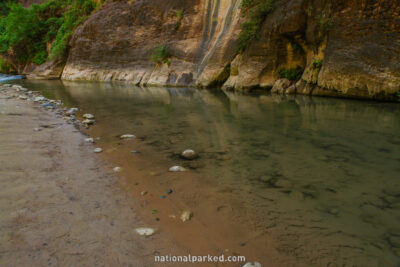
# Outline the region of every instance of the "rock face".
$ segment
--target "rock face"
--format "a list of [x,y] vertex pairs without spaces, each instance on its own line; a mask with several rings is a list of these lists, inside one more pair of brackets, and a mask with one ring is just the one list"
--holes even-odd
[[[140,85],[181,86],[196,86],[205,87],[221,85],[226,89],[245,90],[257,87],[270,89],[280,77],[280,70],[304,69],[301,81],[289,91],[304,94],[366,98],[393,98],[400,87],[400,43],[398,39],[400,32],[400,6],[398,0],[276,0],[274,9],[261,25],[259,35],[243,53],[237,54],[237,40],[242,20],[240,13],[240,0],[158,0],[114,1],[110,0],[77,29],[70,43],[71,49],[61,78],[69,80],[124,80]],[[163,44],[168,52],[170,64],[156,64],[150,61],[154,48]]]
[[[220,79],[224,81],[225,68],[235,56],[236,47],[235,43],[238,27],[238,7],[240,0],[146,0],[139,1],[110,1],[101,9],[90,17],[82,26],[78,28],[71,42],[71,51],[61,78],[71,80],[117,80],[130,81],[136,84],[145,85],[163,85],[208,86]],[[170,60],[171,64],[156,64],[150,61],[154,47],[165,45],[166,49],[171,56]]]

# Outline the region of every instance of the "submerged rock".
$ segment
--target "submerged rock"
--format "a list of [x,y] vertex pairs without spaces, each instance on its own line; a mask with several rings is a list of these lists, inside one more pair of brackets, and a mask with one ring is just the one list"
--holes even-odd
[[95,148],[94,151],[95,153],[99,153],[103,151],[102,148]]
[[130,140],[136,139],[136,136],[132,134],[125,134],[120,136],[121,139]]
[[190,220],[193,215],[193,213],[191,211],[187,210],[185,211],[181,214],[180,219],[184,222]]
[[170,168],[169,171],[172,172],[182,172],[186,171],[186,169],[180,166],[174,166]]
[[190,160],[194,159],[198,157],[197,153],[193,150],[192,149],[188,149],[186,150],[181,153],[181,157],[185,159]]
[[146,236],[150,236],[154,234],[155,233],[155,229],[151,228],[143,227],[139,227],[141,228],[136,228],[135,230],[139,235]]

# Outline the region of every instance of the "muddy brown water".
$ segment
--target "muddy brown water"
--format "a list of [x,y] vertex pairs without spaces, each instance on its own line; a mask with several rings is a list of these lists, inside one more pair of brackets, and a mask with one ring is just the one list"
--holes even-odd
[[[122,83],[111,83],[19,80],[14,82],[39,91],[46,97],[62,100],[67,106],[80,108],[81,113],[93,113],[96,117],[97,123],[87,133],[100,139],[97,144],[105,149],[102,155],[116,166],[121,166],[125,182],[120,185],[133,193],[133,199],[149,223],[164,231],[168,231],[193,253],[221,253],[246,256],[248,260],[256,260],[268,266],[400,266],[400,105],[396,103],[382,103],[340,99],[297,96],[283,97],[260,94],[244,94],[225,92],[218,90],[198,90],[187,88],[141,88]],[[188,148],[196,150],[200,157],[192,161],[182,160],[177,154]],[[192,210],[194,216],[190,222],[180,223],[179,216],[184,209]],[[168,168],[174,165],[182,165],[190,171],[183,173],[169,173]],[[128,133],[136,134],[137,139],[133,141],[121,141],[118,136]],[[141,197],[141,191],[148,191],[147,195]],[[142,153],[133,154],[130,150],[137,150]]]

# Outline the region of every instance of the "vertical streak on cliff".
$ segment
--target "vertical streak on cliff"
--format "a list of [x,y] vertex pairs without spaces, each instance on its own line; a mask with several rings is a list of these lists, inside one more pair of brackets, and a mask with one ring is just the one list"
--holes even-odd
[[204,29],[203,36],[198,53],[196,57],[196,61],[200,63],[203,59],[205,55],[214,36],[215,31],[218,23],[218,16],[220,0],[207,0],[206,2],[207,6],[206,13],[205,11],[204,18]]
[[[221,30],[210,48],[209,46],[214,37],[215,29],[218,23],[218,11],[220,5],[219,0],[216,6],[215,4],[212,20],[213,18],[212,25],[213,29],[210,35],[207,34],[207,42],[204,37],[206,36],[207,27],[206,25],[205,33],[203,36],[203,40],[201,48],[201,57],[197,59],[200,61],[196,75],[196,79],[201,76],[202,73],[207,65],[209,59],[214,53],[218,45],[223,38],[226,32],[229,28],[234,20],[234,11],[239,9],[240,0],[232,0],[222,22],[223,26]],[[209,25],[210,14],[205,14],[207,20]]]

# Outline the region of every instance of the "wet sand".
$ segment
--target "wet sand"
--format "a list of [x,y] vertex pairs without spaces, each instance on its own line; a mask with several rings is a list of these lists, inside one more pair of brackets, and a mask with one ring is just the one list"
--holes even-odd
[[8,99],[9,93],[0,92],[0,266],[154,266],[154,255],[170,252],[181,253],[185,252],[160,232],[148,238],[137,235],[134,228],[147,226],[134,209],[135,200],[118,186],[120,178],[111,172],[108,164],[93,153],[93,145],[84,142],[85,136],[53,112],[45,110],[35,103],[17,99]]

